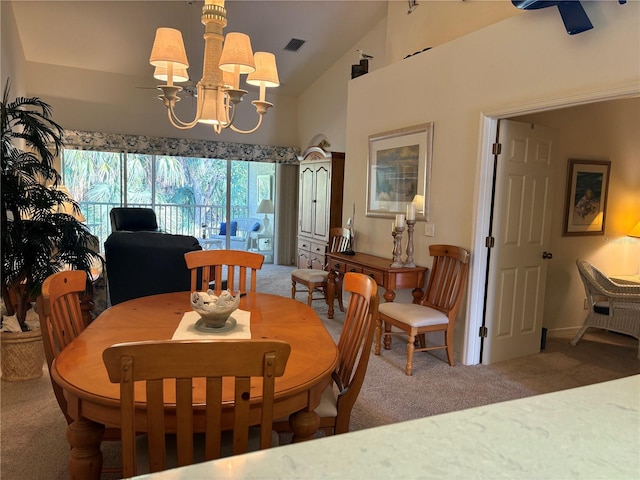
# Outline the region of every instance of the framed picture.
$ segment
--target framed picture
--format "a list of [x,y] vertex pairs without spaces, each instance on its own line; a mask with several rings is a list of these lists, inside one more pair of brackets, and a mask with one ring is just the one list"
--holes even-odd
[[261,200],[266,199],[273,200],[272,195],[272,179],[271,175],[257,175],[257,200],[259,205]]
[[563,230],[563,235],[567,236],[588,235],[604,235],[607,196],[611,161],[569,159],[568,165],[565,210]]
[[375,217],[394,217],[398,213],[406,213],[407,205],[413,202],[416,206],[416,219],[429,221],[431,162],[432,164],[433,122],[369,136],[369,152],[367,170],[367,191],[366,216]]

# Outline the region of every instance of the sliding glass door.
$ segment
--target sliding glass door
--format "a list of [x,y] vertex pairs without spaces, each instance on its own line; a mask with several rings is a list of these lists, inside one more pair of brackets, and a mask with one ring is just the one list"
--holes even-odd
[[[160,229],[169,233],[191,235],[199,239],[204,248],[228,248],[246,250],[250,249],[269,252],[268,244],[274,240],[264,236],[264,218],[273,223],[273,213],[257,213],[262,200],[272,200],[274,195],[275,164],[232,160],[86,151],[65,149],[62,158],[62,174],[64,182],[80,205],[90,230],[99,237],[101,246],[111,231],[109,216],[111,208],[118,206],[146,207],[155,209]],[[265,260],[271,261],[272,249]]]

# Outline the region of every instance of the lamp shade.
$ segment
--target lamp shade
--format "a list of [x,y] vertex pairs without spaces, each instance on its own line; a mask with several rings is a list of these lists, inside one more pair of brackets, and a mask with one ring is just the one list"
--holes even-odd
[[246,74],[254,72],[256,68],[253,53],[249,36],[245,34],[236,32],[231,32],[226,35],[222,52],[219,63],[219,68],[224,71],[231,72],[237,72],[241,74]]
[[260,204],[256,212],[259,213],[269,214],[274,213],[274,207],[273,202],[269,199],[263,199]]
[[255,72],[251,73],[247,76],[246,82],[251,85],[260,86],[262,82],[265,87],[279,87],[279,81],[276,63],[275,55],[268,52],[256,52],[254,57],[256,68]]
[[628,236],[638,238],[640,238],[640,221],[638,221],[634,227],[627,235]]
[[[189,80],[189,76],[185,67],[178,66],[174,68],[172,82],[185,82]],[[154,72],[154,78],[158,80],[166,82],[168,79],[168,68],[165,66],[156,66]]]
[[161,27],[156,30],[156,34],[149,62],[152,66],[168,68],[168,63],[173,63],[174,68],[179,67],[188,68],[189,66],[181,32],[177,29]]

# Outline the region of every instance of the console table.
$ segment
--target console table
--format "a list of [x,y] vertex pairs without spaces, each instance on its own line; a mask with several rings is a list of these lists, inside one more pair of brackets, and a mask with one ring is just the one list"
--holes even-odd
[[423,290],[427,268],[419,266],[410,268],[400,267],[391,267],[392,259],[385,258],[363,253],[356,252],[354,256],[341,253],[326,253],[327,265],[326,269],[329,273],[327,294],[328,298],[328,319],[333,318],[334,313],[333,302],[336,290],[336,280],[343,277],[345,273],[350,272],[362,273],[369,276],[385,289],[384,298],[387,302],[392,302],[395,297],[395,289],[401,289],[412,288],[413,302],[417,304],[423,295]]

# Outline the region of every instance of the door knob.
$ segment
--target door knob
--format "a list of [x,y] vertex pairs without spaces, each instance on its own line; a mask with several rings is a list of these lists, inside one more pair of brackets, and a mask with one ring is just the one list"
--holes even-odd
[[542,258],[545,259],[551,259],[553,258],[553,254],[550,252],[543,251]]

